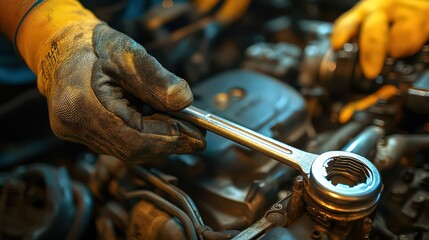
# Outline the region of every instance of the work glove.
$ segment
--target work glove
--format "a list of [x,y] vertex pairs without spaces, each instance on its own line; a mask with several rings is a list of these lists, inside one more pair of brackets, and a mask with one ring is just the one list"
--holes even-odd
[[[193,99],[191,91],[186,81],[178,77],[165,69],[137,43],[127,36],[111,28],[74,0],[46,0],[31,9],[21,23],[16,34],[16,45],[20,54],[32,70],[37,74],[39,91],[47,98],[51,128],[59,138],[84,144],[98,152],[111,155],[123,160],[135,163],[147,161],[148,156],[178,153],[188,153],[201,150],[205,147],[204,135],[194,126],[159,112],[169,112],[178,111],[190,105]],[[145,109],[155,109],[155,113],[146,113]]]
[[414,54],[420,50],[424,43],[428,40],[429,34],[429,0],[363,0],[350,10],[341,16],[335,21],[331,37],[332,47],[336,50],[342,48],[344,43],[351,40],[355,35],[359,34],[360,64],[364,74],[367,78],[372,79],[376,77],[381,71],[383,67],[387,53],[394,58],[406,57]]

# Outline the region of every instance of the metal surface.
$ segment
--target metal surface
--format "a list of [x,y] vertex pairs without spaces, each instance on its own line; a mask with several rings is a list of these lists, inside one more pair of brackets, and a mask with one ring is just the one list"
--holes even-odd
[[174,114],[174,115],[227,138],[266,155],[280,162],[297,169],[302,175],[307,176],[310,172],[311,165],[317,156],[316,154],[308,153],[262,135],[254,131],[217,116],[205,111],[192,106],[191,106],[179,112]]
[[290,200],[287,206],[287,226],[288,226],[292,225],[294,221],[295,221],[304,214],[305,210],[305,206],[303,198],[304,182],[304,178],[300,175],[299,175],[295,178],[294,182]]
[[260,152],[278,161],[296,169],[305,177],[309,180],[309,186],[308,191],[310,196],[315,202],[328,210],[351,213],[355,213],[360,216],[360,212],[365,212],[372,211],[376,205],[381,191],[381,178],[375,166],[369,161],[363,157],[353,153],[338,151],[327,152],[320,155],[313,154],[300,150],[278,141],[264,136],[251,130],[203,110],[190,106],[179,113],[175,113],[174,115],[239,143],[245,146]]
[[[381,189],[381,178],[375,166],[366,159],[356,154],[350,153],[346,154],[340,151],[327,152],[319,156],[313,164],[310,175],[310,186],[311,190],[307,192],[313,200],[324,208],[335,212],[346,213],[355,213],[357,219],[361,215],[365,215],[365,213],[372,212],[378,201]],[[350,214],[347,218],[353,218]]]
[[272,223],[267,220],[266,218],[263,218],[261,219],[248,228],[240,233],[240,234],[233,238],[233,240],[245,240],[254,239],[272,226]]
[[412,85],[408,90],[407,93],[406,103],[407,107],[416,112],[427,114],[429,113],[429,71],[425,70]]
[[396,134],[389,136],[384,140],[379,142],[377,146],[377,153],[374,160],[374,163],[380,171],[384,171],[393,168],[407,152],[415,152],[429,149],[429,135],[427,134],[414,135],[402,134]]
[[[306,119],[305,100],[298,92],[290,86],[271,77],[254,72],[242,70],[233,70],[217,74],[192,87],[192,92],[194,96],[193,106],[197,107],[216,115],[221,116],[235,123],[248,128],[265,136],[291,144],[295,143],[305,137],[305,129],[307,125]],[[260,154],[255,154],[242,160],[240,152],[248,150],[240,145],[228,139],[211,132],[207,132],[206,136],[207,148],[198,155],[206,163],[211,162],[213,172],[222,171],[227,176],[242,174],[245,178],[268,161],[262,160]]]
[[[268,207],[278,201],[278,191],[285,189],[284,185],[295,177],[296,171],[260,153],[251,150],[226,138],[207,130],[206,137],[207,148],[195,155],[174,155],[174,161],[168,161],[169,167],[173,168],[181,184],[180,188],[186,192],[195,202],[204,202],[198,206],[201,216],[211,216],[204,218],[206,225],[218,230],[235,229],[243,229],[260,219]],[[307,128],[306,114],[304,98],[292,87],[271,77],[254,72],[238,69],[216,74],[192,87],[192,92],[194,96],[193,106],[204,110],[227,119],[239,125],[244,126],[264,135],[294,146],[304,139],[306,132],[301,130]]]
[[342,150],[353,153],[358,154],[368,159],[372,159],[375,154],[376,150],[377,142],[383,137],[385,132],[383,128],[375,125],[369,126],[360,133],[345,146],[344,146]]

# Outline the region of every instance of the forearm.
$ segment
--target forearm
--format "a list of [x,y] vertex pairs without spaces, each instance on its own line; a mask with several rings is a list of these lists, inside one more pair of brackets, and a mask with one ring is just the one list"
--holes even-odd
[[0,30],[9,40],[13,41],[16,30],[21,20],[28,11],[34,4],[37,0],[2,0],[0,7]]

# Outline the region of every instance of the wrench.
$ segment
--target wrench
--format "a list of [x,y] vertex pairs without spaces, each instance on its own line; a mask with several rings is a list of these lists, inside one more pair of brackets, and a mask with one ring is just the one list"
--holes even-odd
[[[356,219],[373,210],[377,203],[382,189],[381,180],[379,173],[373,164],[363,157],[353,153],[341,151],[331,151],[318,155],[306,152],[265,136],[254,131],[193,106],[191,106],[179,112],[171,113],[175,116],[241,144],[246,147],[260,152],[280,162],[298,170],[305,179],[309,188],[308,193],[312,199],[328,209],[336,212],[351,213],[355,215],[348,215],[349,220],[355,217]],[[342,175],[348,177],[352,176],[354,183],[347,182],[341,183],[334,183],[331,179],[337,175]]]
[[308,176],[312,164],[318,155],[306,152],[290,146],[281,142],[265,136],[254,131],[215,115],[193,106],[191,106],[179,112],[173,113],[173,115],[201,127],[227,138],[244,146],[260,152],[280,162],[296,169],[304,176]]

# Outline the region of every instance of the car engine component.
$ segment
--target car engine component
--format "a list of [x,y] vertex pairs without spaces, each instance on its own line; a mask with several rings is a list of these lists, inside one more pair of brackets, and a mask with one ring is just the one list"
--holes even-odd
[[35,164],[16,169],[16,170],[5,175],[0,176],[0,217],[0,223],[2,235],[5,239],[53,239],[62,238],[66,235],[68,239],[81,239],[85,231],[89,224],[93,209],[93,199],[88,189],[80,183],[71,180],[65,168],[58,168],[45,164]]
[[428,62],[427,58],[429,46],[424,46],[420,52],[411,57],[405,59],[395,60],[391,58],[387,58],[382,73],[373,81],[366,81],[358,62],[358,53],[359,51],[357,43],[346,43],[340,51],[336,52],[331,49],[329,39],[325,37],[320,38],[311,42],[305,47],[303,59],[301,66],[301,72],[299,79],[301,86],[306,87],[323,86],[332,94],[340,95],[345,93],[351,88],[362,91],[373,91],[386,83],[399,82],[416,82],[417,86],[424,89],[425,73],[423,72],[428,66]]
[[[345,152],[334,151],[325,153],[319,156],[299,150],[282,143],[266,137],[248,129],[200,109],[191,106],[174,115],[211,131],[240,143],[245,146],[263,153],[284,164],[293,167],[299,171],[305,191],[303,195],[306,203],[309,207],[308,211],[316,217],[324,216],[326,221],[340,221],[343,225],[358,220],[364,221],[374,210],[379,198],[381,190],[381,181],[380,176],[374,165],[366,159],[356,154]],[[335,235],[327,230],[323,231],[331,238],[335,238]],[[237,237],[237,239],[245,239],[249,236],[244,233],[246,238]],[[356,239],[364,237],[355,235]],[[340,238],[351,238],[347,235]],[[359,227],[364,224],[359,222]]]
[[[206,132],[207,147],[203,152],[192,155],[175,156],[170,162],[171,167],[180,178],[185,179],[184,187],[194,200],[201,203],[200,210],[210,225],[222,230],[227,229],[240,229],[257,220],[266,208],[277,201],[277,192],[282,184],[292,179],[287,172],[292,172],[293,170],[278,163],[263,155],[251,151],[245,147],[211,132]],[[236,70],[223,73],[206,80],[192,88],[195,98],[194,105],[217,114],[221,114],[236,122],[253,129],[258,132],[289,143],[298,143],[307,137],[306,128],[307,124],[304,101],[297,91],[273,78],[253,72],[240,70]],[[235,211],[231,212],[226,206],[235,206]],[[228,215],[229,221],[223,219]],[[272,106],[268,110],[266,106]]]
[[[83,146],[58,140],[49,129],[46,100],[38,94],[33,75],[28,76],[18,59],[11,61],[13,54],[6,45],[0,49],[8,54],[0,60],[1,69],[0,129],[0,239],[128,239],[139,240],[190,239],[325,240],[424,240],[429,239],[429,183],[428,44],[415,55],[402,59],[387,58],[382,73],[373,80],[363,78],[358,61],[359,48],[355,42],[346,43],[341,51],[332,51],[328,44],[333,20],[358,1],[311,0],[307,1],[263,0],[246,1],[228,25],[215,21],[222,6],[238,0],[212,1],[203,12],[190,1],[110,1],[83,1],[86,7],[93,7],[94,13],[113,27],[131,36],[140,43],[167,68],[188,81],[194,96],[193,107],[185,109],[185,118],[206,129],[207,148],[199,153],[156,157],[147,165],[129,165],[110,156],[96,154]],[[17,79],[22,79],[19,86],[10,85]]]

